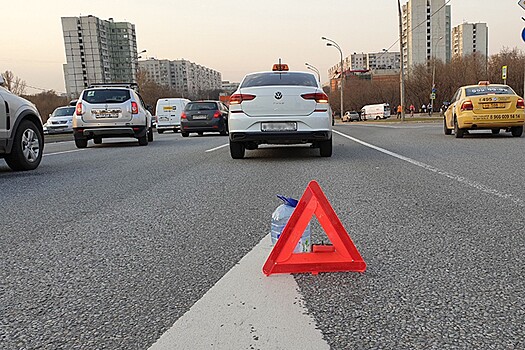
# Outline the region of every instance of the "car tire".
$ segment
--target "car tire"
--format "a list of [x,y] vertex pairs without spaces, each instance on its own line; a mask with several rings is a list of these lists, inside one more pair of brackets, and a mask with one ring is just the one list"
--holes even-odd
[[450,135],[452,134],[452,130],[450,129],[448,129],[446,122],[446,118],[443,118],[444,134],[446,135]]
[[523,133],[523,126],[518,126],[520,127],[512,127],[511,129],[511,133],[513,137],[521,137]]
[[102,144],[102,138],[100,137],[95,137],[93,140],[94,144]]
[[159,134],[163,134],[164,132],[164,130],[157,129],[157,131]]
[[149,128],[147,134],[148,142],[152,142],[154,140],[153,129],[151,128]]
[[36,125],[31,120],[23,120],[15,133],[13,146],[11,151],[12,152],[5,156],[5,161],[10,168],[15,171],[35,170],[41,162],[44,144],[43,139],[43,135]]
[[75,138],[75,144],[77,148],[86,148],[88,143],[88,142],[87,138]]
[[189,133],[187,132],[181,132],[181,136],[184,137],[188,137],[189,135]]
[[146,134],[143,136],[138,138],[138,142],[139,146],[144,146],[148,145],[148,136],[146,131]]
[[493,135],[496,135],[500,133],[500,129],[492,129],[491,131]]
[[323,157],[331,157],[332,153],[332,138],[331,138],[328,140],[319,142],[318,144],[320,152],[320,156]]
[[464,134],[464,129],[460,129],[458,125],[457,120],[458,119],[454,118],[454,132],[455,138],[463,138]]
[[232,158],[235,159],[240,159],[244,158],[245,152],[245,146],[244,144],[240,142],[236,142],[230,141],[229,143],[230,149],[230,153]]

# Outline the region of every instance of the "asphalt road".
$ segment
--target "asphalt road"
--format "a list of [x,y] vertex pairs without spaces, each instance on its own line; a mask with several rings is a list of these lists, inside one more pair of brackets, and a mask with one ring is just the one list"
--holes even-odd
[[[367,264],[366,273],[334,273],[294,275],[308,312],[332,349],[525,349],[525,215],[524,138],[478,133],[459,139],[443,135],[441,124],[391,124],[353,123],[335,126],[333,157],[320,159],[318,151],[307,147],[273,147],[248,152],[245,160],[230,159],[225,137],[210,135],[183,138],[178,134],[156,135],[156,140],[145,148],[130,139],[113,140],[78,151],[72,142],[46,144],[42,165],[34,172],[14,173],[0,159],[0,349],[147,349],[268,234],[271,214],[279,204],[276,193],[299,198],[310,180],[317,179]],[[313,222],[312,234],[315,242],[326,241],[317,222]]]

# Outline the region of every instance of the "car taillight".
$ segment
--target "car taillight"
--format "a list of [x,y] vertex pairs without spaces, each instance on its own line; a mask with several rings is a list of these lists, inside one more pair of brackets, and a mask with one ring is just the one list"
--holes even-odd
[[319,93],[314,93],[302,94],[301,97],[306,100],[314,100],[318,103],[328,103],[328,96],[324,93],[317,92]]
[[468,110],[473,110],[473,106],[472,101],[466,100],[468,101],[464,101],[461,106],[461,110],[463,111]]
[[83,111],[82,104],[80,101],[78,104],[77,102],[76,109],[76,115],[80,116],[81,114],[82,116]]
[[138,114],[139,110],[138,109],[138,104],[132,100],[131,105],[132,114]]
[[216,111],[215,112],[213,116],[213,118],[219,118],[221,115],[220,111],[218,110]]
[[232,105],[239,104],[245,101],[250,101],[254,99],[255,99],[256,96],[255,95],[247,94],[234,94],[230,96],[229,104]]
[[187,119],[187,117],[184,111],[183,113],[182,111],[181,115],[181,119]]
[[524,109],[525,108],[525,104],[524,99],[520,98],[517,101],[516,107],[522,109]]

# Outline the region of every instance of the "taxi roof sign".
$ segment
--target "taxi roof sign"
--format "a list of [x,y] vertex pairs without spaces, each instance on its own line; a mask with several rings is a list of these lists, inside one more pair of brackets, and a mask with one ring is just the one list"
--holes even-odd
[[488,81],[480,81],[479,80],[478,85],[490,85],[490,82]]
[[278,64],[274,64],[272,68],[272,71],[289,71],[289,68],[287,64],[277,63]]

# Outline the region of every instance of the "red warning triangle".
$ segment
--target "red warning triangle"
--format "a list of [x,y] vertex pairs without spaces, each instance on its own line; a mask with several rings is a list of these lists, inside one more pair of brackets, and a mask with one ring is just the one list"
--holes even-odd
[[[345,271],[364,272],[367,267],[365,263],[319,185],[316,181],[311,181],[303,194],[282,233],[270,254],[263,267],[263,272],[268,276],[275,273],[299,273],[340,272]],[[306,253],[293,253],[296,246],[314,214],[333,245],[312,245],[312,252]]]

